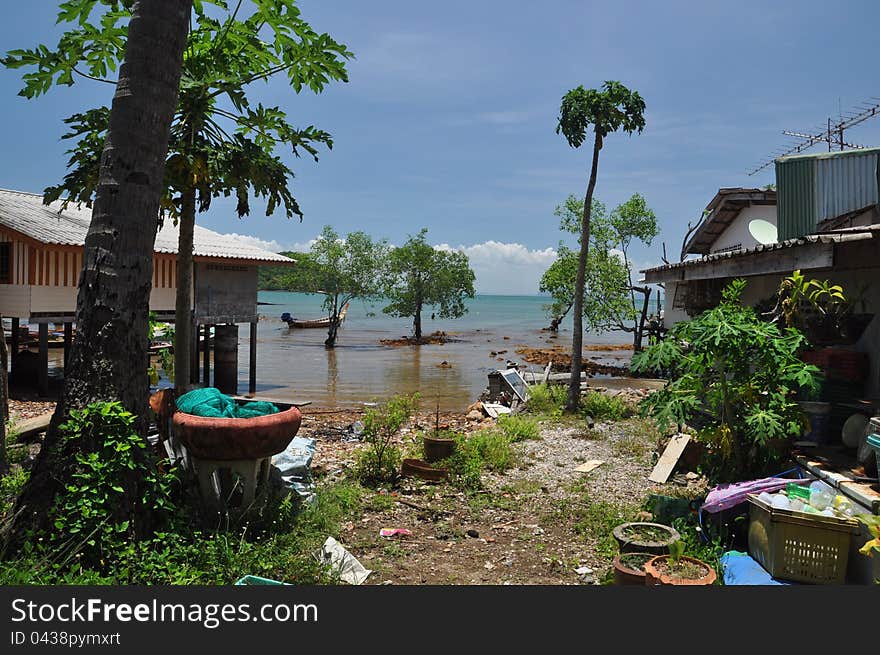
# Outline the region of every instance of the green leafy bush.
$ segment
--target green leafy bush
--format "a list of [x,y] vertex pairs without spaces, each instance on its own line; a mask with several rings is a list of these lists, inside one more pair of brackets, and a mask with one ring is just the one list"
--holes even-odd
[[611,421],[620,420],[632,415],[633,411],[621,398],[597,392],[590,392],[583,395],[581,404],[582,412],[585,416],[589,416],[596,420],[607,420]]
[[713,481],[734,481],[771,474],[787,453],[790,439],[801,436],[806,426],[805,417],[794,399],[799,390],[817,389],[819,369],[800,361],[798,354],[805,342],[803,335],[793,328],[780,329],[777,325],[761,320],[754,310],[740,303],[745,281],[736,279],[723,291],[721,304],[692,320],[675,324],[665,340],[633,356],[631,367],[637,373],[668,371],[670,379],[664,388],[648,396],[641,404],[642,411],[656,420],[660,429],[687,424],[697,430],[697,438],[707,446],[703,464],[706,472]]
[[539,384],[529,387],[529,398],[526,405],[526,409],[532,413],[546,415],[550,417],[562,417],[566,399],[566,387],[562,385]]
[[401,448],[391,442],[410,417],[417,407],[418,393],[411,396],[397,396],[391,399],[381,408],[367,410],[363,420],[364,427],[363,434],[368,446],[359,452],[354,474],[359,481],[366,486],[375,487],[384,484],[393,484],[398,480],[401,461]]
[[540,428],[536,419],[528,416],[509,414],[498,416],[497,426],[508,439],[513,442],[540,438]]
[[[119,402],[99,402],[80,410],[72,410],[69,420],[60,427],[64,440],[85,440],[97,446],[95,451],[77,453],[73,480],[57,498],[53,511],[53,524],[57,531],[49,538],[61,548],[73,548],[87,563],[96,564],[106,559],[106,553],[133,539],[137,532],[135,523],[146,516],[154,526],[167,524],[174,515],[176,509],[172,499],[172,485],[177,481],[172,471],[160,476],[152,458],[148,454],[146,440],[135,430],[136,417],[124,409]],[[139,498],[130,498],[134,493],[141,493]]]

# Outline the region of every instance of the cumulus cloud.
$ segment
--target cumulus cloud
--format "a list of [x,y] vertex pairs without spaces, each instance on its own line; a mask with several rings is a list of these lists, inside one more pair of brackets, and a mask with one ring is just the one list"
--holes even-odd
[[531,249],[519,243],[505,243],[491,240],[479,244],[452,246],[446,243],[435,245],[435,249],[448,251],[455,250],[465,252],[476,275],[475,287],[479,293],[492,294],[505,294],[532,295],[538,293],[538,284],[541,276],[558,255],[553,247],[542,249]]
[[235,233],[228,233],[221,236],[234,238],[250,246],[277,253],[282,251],[284,249],[278,241],[274,240],[269,241],[257,238],[257,237]]

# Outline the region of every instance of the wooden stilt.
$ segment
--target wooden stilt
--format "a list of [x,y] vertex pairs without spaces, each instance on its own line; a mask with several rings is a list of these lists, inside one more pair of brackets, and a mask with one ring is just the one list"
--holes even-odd
[[209,343],[210,333],[210,326],[206,324],[203,327],[203,383],[205,387],[210,387],[210,347]]
[[44,397],[48,396],[48,324],[44,322],[38,324],[39,352],[38,377],[38,392],[40,396]]
[[66,370],[68,366],[68,360],[72,342],[72,323],[66,322],[64,325],[64,336],[63,357],[65,376],[66,378]]
[[20,338],[19,334],[20,326],[20,322],[18,318],[12,318],[11,327],[12,325],[11,344],[11,349],[9,354],[10,360],[10,377],[15,380],[16,374],[18,357],[20,345]]
[[249,395],[255,395],[256,387],[256,367],[257,345],[257,322],[251,322],[250,325],[249,362]]

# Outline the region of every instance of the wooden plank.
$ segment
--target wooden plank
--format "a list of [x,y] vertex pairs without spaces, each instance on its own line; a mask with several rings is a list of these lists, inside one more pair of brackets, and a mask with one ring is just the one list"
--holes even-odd
[[257,358],[257,322],[250,322],[249,363],[249,394],[253,396],[256,392]]
[[666,482],[682,454],[686,446],[690,439],[690,435],[684,434],[678,434],[673,436],[657,463],[654,469],[648,479],[653,482],[662,484]]
[[39,323],[38,328],[39,349],[38,376],[38,392],[41,397],[48,396],[48,323]]
[[488,403],[484,402],[482,405],[489,417],[497,419],[499,415],[504,414],[509,414],[513,411],[510,408],[504,405],[496,403]]
[[19,440],[22,440],[33,435],[45,432],[48,427],[54,412],[48,412],[39,416],[16,423],[15,430]]
[[577,472],[584,473],[588,473],[594,470],[605,463],[603,460],[593,460],[589,460],[574,469]]

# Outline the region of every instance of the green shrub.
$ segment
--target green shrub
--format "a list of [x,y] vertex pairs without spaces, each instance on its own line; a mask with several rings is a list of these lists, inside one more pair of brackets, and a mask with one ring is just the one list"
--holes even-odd
[[516,442],[531,439],[536,439],[540,438],[540,428],[537,420],[531,417],[520,415],[509,414],[499,416],[497,423],[498,427],[511,442]]
[[798,391],[816,389],[819,369],[800,361],[798,354],[805,344],[804,336],[794,328],[779,329],[779,325],[762,320],[753,309],[742,305],[741,296],[746,284],[744,280],[735,280],[723,291],[720,305],[692,320],[676,324],[664,340],[633,356],[632,369],[637,372],[668,371],[670,380],[664,388],[646,397],[642,404],[643,413],[654,417],[660,429],[687,424],[697,430],[697,438],[707,446],[703,459],[706,472],[714,483],[763,477],[777,471],[788,452],[789,439],[802,436],[806,420],[795,400]]
[[589,392],[582,396],[581,409],[583,415],[591,417],[595,420],[602,420],[613,421],[620,420],[632,415],[633,411],[620,397],[597,392]]
[[107,559],[107,552],[139,537],[146,528],[137,524],[146,517],[153,527],[167,525],[177,512],[172,499],[172,485],[177,481],[172,471],[161,476],[148,452],[146,440],[138,434],[134,426],[136,418],[118,402],[97,402],[81,410],[72,410],[69,421],[60,426],[63,440],[83,440],[96,446],[96,451],[77,453],[72,480],[55,500],[51,518],[56,531],[47,536],[48,541],[62,551],[69,549],[76,552],[85,562],[96,566]]
[[527,410],[532,413],[546,415],[550,417],[562,417],[566,399],[566,387],[562,385],[539,384],[529,387],[529,399],[526,405]]
[[517,457],[512,447],[512,439],[499,430],[483,430],[469,435],[460,434],[456,436],[456,448],[454,454],[438,464],[449,471],[452,484],[464,490],[476,490],[482,487],[481,473],[485,470],[502,472],[516,465]]
[[418,393],[411,396],[397,396],[391,399],[381,408],[367,410],[363,420],[364,428],[363,433],[367,446],[359,452],[354,472],[355,476],[363,485],[373,487],[394,483],[398,480],[401,461],[401,448],[391,443],[393,438],[410,418],[417,405]]

